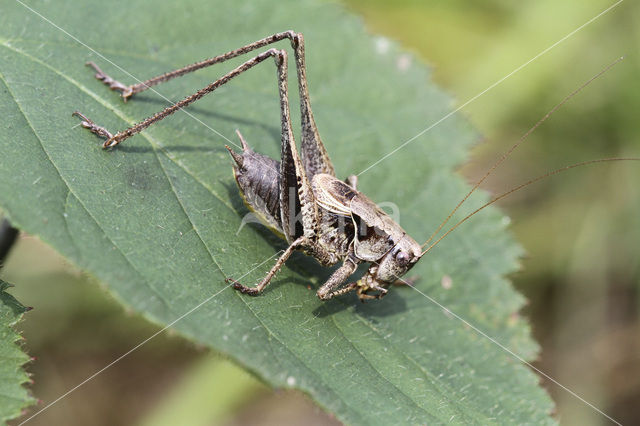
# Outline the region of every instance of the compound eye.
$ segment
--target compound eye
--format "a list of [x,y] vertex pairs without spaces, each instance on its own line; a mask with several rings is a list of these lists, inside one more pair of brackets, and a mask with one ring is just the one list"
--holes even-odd
[[404,266],[409,263],[410,257],[408,253],[401,251],[399,251],[395,256],[396,261],[402,266]]

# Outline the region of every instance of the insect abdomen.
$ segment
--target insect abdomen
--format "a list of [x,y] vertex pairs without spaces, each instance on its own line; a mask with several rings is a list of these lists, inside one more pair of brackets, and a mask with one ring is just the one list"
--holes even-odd
[[257,216],[265,224],[283,237],[282,224],[280,210],[280,162],[269,157],[252,151],[247,145],[243,143],[243,151],[240,155],[227,147],[236,163],[233,168],[235,178],[245,203]]

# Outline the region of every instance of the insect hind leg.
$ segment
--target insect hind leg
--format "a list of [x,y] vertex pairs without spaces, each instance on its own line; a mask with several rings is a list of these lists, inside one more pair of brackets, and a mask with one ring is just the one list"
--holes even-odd
[[329,174],[335,177],[335,171],[330,159],[327,151],[320,137],[313,115],[311,108],[309,91],[306,73],[306,65],[304,39],[302,33],[294,33],[291,39],[291,43],[294,50],[298,81],[300,103],[301,125],[301,153],[303,165],[309,179],[311,180],[314,175],[321,173]]
[[[92,127],[83,126],[88,128],[93,132],[108,137],[104,143],[103,148],[112,148],[135,134],[136,134],[153,124],[196,101],[215,90],[219,87],[227,83],[235,77],[248,70],[270,57],[274,57],[279,68],[282,68],[282,64],[283,58],[286,58],[286,52],[276,49],[270,49],[262,53],[247,61],[207,86],[182,100],[168,107],[143,121],[136,124],[123,131],[118,132],[114,135],[106,136],[109,132],[93,123]],[[81,114],[77,113],[88,124],[93,122]],[[105,133],[98,133],[97,129],[103,129]]]
[[126,85],[114,79],[105,73],[93,62],[87,62],[86,65],[94,69],[96,78],[108,86],[111,90],[120,91],[122,97],[125,102],[133,95],[144,91],[156,85],[198,70],[204,68],[220,63],[284,39],[289,38],[293,44],[298,34],[291,30],[274,34],[223,54],[191,64],[157,76],[136,84]]

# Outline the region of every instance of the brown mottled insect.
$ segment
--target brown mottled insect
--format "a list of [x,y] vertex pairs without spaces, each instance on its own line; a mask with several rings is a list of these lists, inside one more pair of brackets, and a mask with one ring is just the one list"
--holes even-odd
[[[83,119],[82,125],[98,135],[107,138],[102,147],[111,148],[156,122],[208,94],[238,75],[272,56],[276,62],[280,103],[282,132],[280,162],[252,151],[239,133],[243,152],[238,153],[227,147],[235,163],[233,168],[235,177],[246,204],[271,228],[286,239],[289,245],[269,272],[256,287],[248,287],[232,279],[228,279],[238,291],[252,295],[260,294],[294,251],[299,250],[317,259],[324,266],[343,263],[317,291],[318,297],[324,301],[355,290],[362,301],[385,296],[391,284],[401,281],[401,277],[415,265],[421,257],[457,226],[482,209],[511,193],[535,181],[567,169],[594,162],[618,160],[607,159],[584,162],[545,174],[495,198],[460,221],[426,249],[422,250],[442,228],[467,198],[508,155],[503,156],[473,188],[422,247],[372,201],[358,190],[356,176],[350,176],[344,182],[336,178],[333,166],[318,133],[311,109],[306,76],[303,34],[288,31],[273,35],[222,55],[193,64],[134,85],[126,86],[103,73],[94,63],[87,63],[96,70],[96,77],[114,90],[120,91],[124,100],[157,84],[188,73],[238,56],[288,38],[294,50],[300,97],[301,123],[301,156],[298,152],[291,127],[287,80],[287,54],[284,50],[270,49],[252,58],[203,89],[130,128],[113,135],[78,112],[73,113]],[[371,264],[361,280],[345,284],[359,264],[367,261]],[[512,150],[530,133],[528,131]],[[563,100],[561,104],[578,91]]]

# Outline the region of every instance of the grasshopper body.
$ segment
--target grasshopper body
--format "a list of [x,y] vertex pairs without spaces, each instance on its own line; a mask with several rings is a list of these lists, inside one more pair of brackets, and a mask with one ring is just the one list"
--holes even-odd
[[[82,126],[105,139],[103,148],[111,148],[156,122],[212,92],[235,77],[269,58],[273,58],[276,64],[281,118],[281,157],[279,161],[254,152],[238,132],[242,143],[242,152],[236,152],[227,146],[234,163],[234,175],[246,204],[273,230],[290,244],[258,286],[249,287],[227,278],[238,291],[253,295],[260,294],[295,250],[300,250],[327,266],[343,263],[318,290],[317,295],[324,300],[353,291],[363,300],[384,297],[390,285],[400,279],[426,253],[457,227],[479,211],[514,192],[541,179],[578,166],[609,161],[640,160],[636,158],[617,158],[586,161],[546,173],[496,197],[461,220],[422,251],[449,220],[462,204],[525,138],[564,102],[616,63],[619,59],[567,97],[529,130],[474,186],[425,243],[421,246],[371,200],[357,190],[357,176],[351,176],[344,182],[336,178],[334,168],[318,133],[311,109],[306,74],[304,40],[300,33],[286,30],[224,54],[158,76],[138,84],[127,86],[109,77],[93,63],[87,63],[96,70],[96,77],[114,90],[120,91],[124,100],[157,84],[238,56],[288,38],[294,51],[300,101],[301,121],[301,156],[294,140],[289,110],[287,55],[286,51],[271,48],[255,56],[201,90],[145,120],[114,135],[78,112],[74,113],[83,119]],[[344,284],[364,261],[371,264],[361,280]]]
[[[79,113],[74,113],[83,119],[82,125],[105,139],[103,148],[112,148],[131,136],[213,91],[233,78],[271,57],[276,61],[282,127],[281,158],[279,162],[252,151],[241,136],[242,152],[238,153],[227,147],[234,160],[234,175],[246,203],[274,231],[285,238],[289,246],[263,280],[255,287],[248,287],[230,279],[236,289],[252,295],[260,294],[294,250],[300,250],[318,260],[324,266],[343,263],[320,288],[317,293],[323,301],[355,290],[361,300],[383,297],[387,292],[387,288],[410,269],[421,257],[421,246],[372,201],[357,190],[355,176],[348,177],[346,184],[336,178],[333,166],[318,133],[311,109],[307,84],[303,34],[287,31],[278,33],[235,50],[153,78],[139,84],[127,86],[109,77],[93,63],[87,63],[96,70],[96,77],[114,90],[120,91],[125,100],[149,87],[288,38],[294,50],[300,97],[301,123],[301,157],[298,153],[291,126],[287,81],[287,54],[284,50],[269,49],[246,62],[201,90],[132,127],[114,135]],[[370,268],[358,282],[345,283],[361,262],[371,262]]]
[[[403,229],[363,194],[357,191],[355,176],[350,176],[346,183],[327,173],[319,173],[312,176],[310,202],[314,208],[306,210],[295,196],[302,183],[296,188],[290,188],[289,204],[281,192],[283,171],[280,162],[254,152],[241,137],[243,152],[237,153],[227,146],[235,162],[234,175],[246,204],[257,214],[267,226],[286,239],[288,243],[314,257],[324,266],[330,266],[343,261],[343,265],[318,291],[318,296],[323,300],[355,289],[361,299],[378,298],[386,294],[387,288],[413,266],[420,257],[421,246],[405,233]],[[372,262],[364,277],[357,282],[340,287],[360,262]],[[257,291],[236,283],[236,289],[253,294]],[[307,171],[303,167],[295,176],[301,175],[300,182],[307,180]],[[302,211],[311,211],[312,217],[302,215]],[[311,228],[311,232],[306,232],[309,237],[305,238],[305,228]],[[378,291],[375,295],[367,294],[372,290]],[[299,159],[292,164],[302,164]]]

